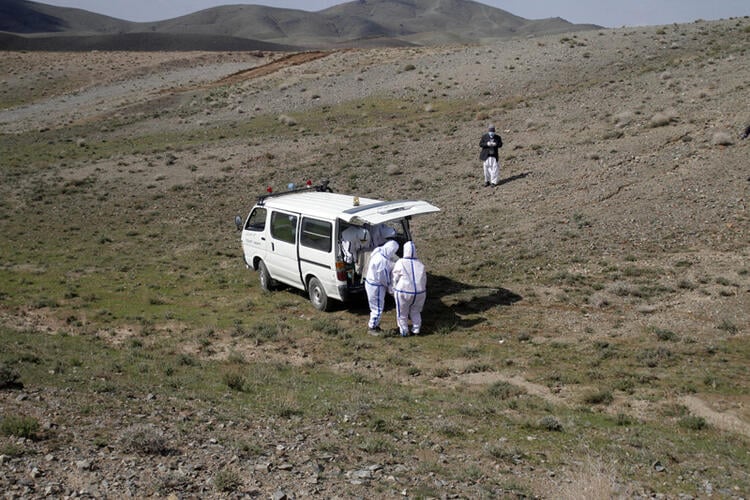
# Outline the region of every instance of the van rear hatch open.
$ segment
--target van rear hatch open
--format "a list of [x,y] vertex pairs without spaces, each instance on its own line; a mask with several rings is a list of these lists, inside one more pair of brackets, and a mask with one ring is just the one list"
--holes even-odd
[[385,201],[351,208],[343,211],[339,217],[341,219],[348,223],[361,225],[365,223],[374,224],[378,224],[397,219],[410,217],[416,215],[432,213],[440,211],[439,208],[424,201],[402,200],[396,201]]

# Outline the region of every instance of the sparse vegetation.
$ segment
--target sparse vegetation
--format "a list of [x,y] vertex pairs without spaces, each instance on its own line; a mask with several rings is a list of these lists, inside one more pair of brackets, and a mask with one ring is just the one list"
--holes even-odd
[[0,433],[5,436],[29,439],[36,439],[40,428],[39,423],[37,419],[33,417],[14,415],[4,415],[0,420]]

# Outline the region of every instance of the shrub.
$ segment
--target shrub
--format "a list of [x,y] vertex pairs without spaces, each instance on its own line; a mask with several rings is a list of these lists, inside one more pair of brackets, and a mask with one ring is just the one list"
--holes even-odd
[[705,429],[708,425],[704,418],[700,417],[692,416],[685,416],[679,420],[679,425],[684,428],[691,430],[700,430]]
[[11,415],[9,416],[5,416],[0,423],[0,431],[3,435],[29,439],[35,439],[39,430],[39,425],[38,420],[32,417],[18,416]]
[[505,400],[524,394],[524,391],[520,387],[504,381],[498,381],[489,386],[487,390],[488,395],[494,398]]
[[610,390],[601,390],[594,392],[590,393],[584,396],[584,402],[588,404],[602,404],[606,405],[610,404],[613,400],[613,396]]
[[0,390],[5,389],[19,389],[23,388],[23,384],[20,380],[20,376],[16,371],[4,364],[0,364]]
[[214,477],[213,481],[215,489],[220,492],[231,492],[237,490],[241,484],[240,476],[236,471],[229,469],[220,470]]
[[562,432],[563,428],[561,422],[555,417],[551,415],[548,415],[541,418],[537,423],[537,427],[541,429],[550,431],[555,432]]
[[737,326],[730,321],[726,319],[724,319],[717,327],[718,329],[726,332],[729,334],[733,335],[737,333],[738,333],[739,329]]
[[245,378],[242,374],[237,371],[232,371],[226,372],[223,376],[223,382],[231,389],[240,392],[244,391],[245,383]]
[[160,431],[152,426],[146,425],[134,425],[125,430],[121,439],[124,448],[132,452],[154,455],[166,455],[169,450],[166,443],[166,439]]
[[666,362],[672,359],[673,355],[671,351],[665,348],[660,347],[656,349],[647,348],[637,355],[637,359],[646,366],[652,368],[659,366],[661,363]]
[[655,327],[651,329],[656,336],[658,340],[663,341],[672,341],[677,339],[677,335],[670,330]]
[[312,325],[312,329],[330,336],[337,336],[341,333],[339,327],[336,322],[326,319],[320,319],[314,321]]

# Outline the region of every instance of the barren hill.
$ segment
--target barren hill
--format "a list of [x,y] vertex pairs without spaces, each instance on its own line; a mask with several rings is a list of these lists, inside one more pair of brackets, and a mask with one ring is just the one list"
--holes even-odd
[[[354,1],[316,12],[251,5],[229,5],[204,10],[173,19],[146,23],[134,23],[110,18],[75,9],[61,8],[23,0],[13,0],[0,8],[0,31],[39,37],[51,33],[65,33],[68,37],[63,42],[73,50],[80,45],[84,50],[100,39],[89,38],[79,44],[70,37],[89,35],[93,33],[110,35],[101,41],[103,50],[111,50],[116,41],[123,39],[122,51],[149,44],[158,49],[169,50],[185,42],[187,51],[202,43],[205,50],[228,50],[227,37],[282,45],[312,48],[337,47],[432,45],[446,43],[477,43],[491,39],[501,39],[536,34],[582,31],[597,28],[590,25],[575,25],[561,19],[527,20],[504,11],[468,0],[370,0],[366,2]],[[133,38],[139,34],[162,35],[133,44]],[[27,37],[18,37],[7,48],[17,49]],[[26,48],[51,45],[29,40]],[[172,43],[165,39],[165,35],[180,35]],[[124,33],[131,35],[128,39],[114,37]],[[224,37],[212,42],[209,37]]]

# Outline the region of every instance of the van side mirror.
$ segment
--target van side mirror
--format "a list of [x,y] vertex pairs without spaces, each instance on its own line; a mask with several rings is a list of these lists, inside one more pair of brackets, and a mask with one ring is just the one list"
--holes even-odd
[[238,231],[242,230],[242,227],[243,223],[241,217],[238,215],[236,215],[235,218],[235,224]]

